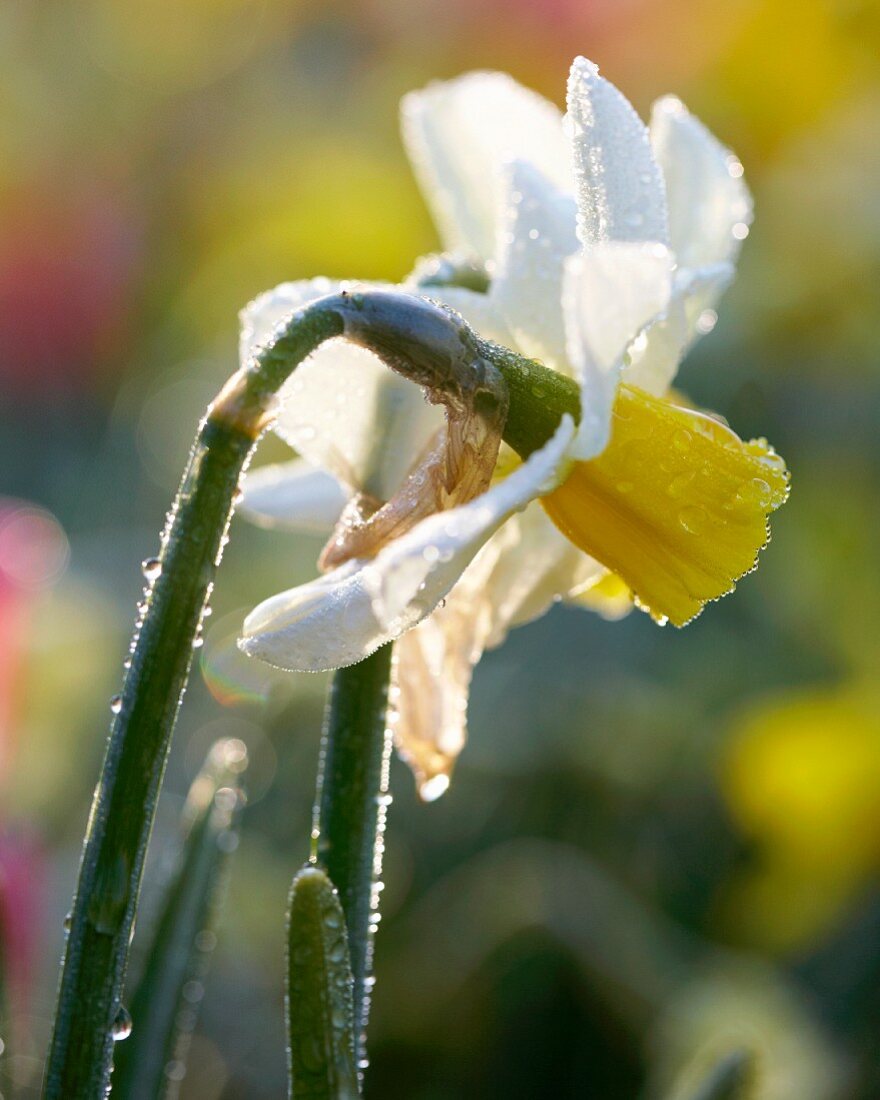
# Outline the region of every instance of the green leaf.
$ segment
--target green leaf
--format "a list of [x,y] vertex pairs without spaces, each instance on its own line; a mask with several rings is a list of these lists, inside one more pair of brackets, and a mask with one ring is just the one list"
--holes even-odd
[[336,891],[326,873],[317,866],[307,865],[294,878],[291,890],[288,935],[288,977],[287,1006],[289,1037],[290,1097],[294,1100],[353,1100],[360,1095],[354,1057],[353,984],[344,914]]
[[721,1058],[694,1091],[688,1095],[688,1100],[745,1100],[752,1095],[752,1087],[754,1072],[754,1057],[750,1051],[742,1050],[735,1050]]
[[216,742],[192,785],[183,814],[186,839],[175,870],[168,885],[152,941],[147,951],[145,968],[131,1000],[131,1036],[118,1046],[111,1093],[125,1100],[159,1100],[183,1074],[189,1037],[195,1023],[214,936],[213,932],[228,859],[236,847],[239,812],[244,799],[238,783],[248,763],[245,745],[234,738]]

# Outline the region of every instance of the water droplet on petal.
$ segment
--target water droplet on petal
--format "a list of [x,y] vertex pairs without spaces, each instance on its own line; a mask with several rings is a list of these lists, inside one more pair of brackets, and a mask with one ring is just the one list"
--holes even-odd
[[121,694],[116,694],[110,698],[110,709],[113,714],[118,714],[121,712],[123,700]]
[[676,450],[683,452],[687,451],[692,441],[691,433],[684,429],[679,429],[674,433],[672,441]]
[[681,526],[687,531],[692,534],[700,534],[705,528],[708,518],[705,509],[697,505],[683,507],[678,515],[678,519]]

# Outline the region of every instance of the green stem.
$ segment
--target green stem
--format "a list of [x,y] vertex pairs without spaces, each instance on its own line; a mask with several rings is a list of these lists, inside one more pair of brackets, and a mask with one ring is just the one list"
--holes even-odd
[[353,980],[355,1054],[359,1065],[364,1062],[364,1037],[370,1001],[368,989],[372,958],[372,939],[376,924],[375,887],[381,876],[385,816],[388,803],[388,765],[391,743],[388,721],[388,693],[392,667],[392,645],[386,645],[358,664],[334,673],[325,722],[318,783],[315,857],[337,889],[346,919]]

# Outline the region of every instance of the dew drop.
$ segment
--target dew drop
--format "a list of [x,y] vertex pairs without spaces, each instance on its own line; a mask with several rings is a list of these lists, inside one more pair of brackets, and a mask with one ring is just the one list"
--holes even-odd
[[530,240],[537,240],[540,235],[538,228],[534,228],[529,231],[528,235]]
[[126,1039],[130,1036],[133,1024],[131,1016],[127,1009],[121,1005],[113,1022],[111,1033],[114,1042],[122,1041]]
[[711,332],[717,323],[718,317],[717,312],[712,309],[706,309],[701,312],[696,322],[696,329],[700,334],[705,335]]
[[426,780],[419,785],[418,790],[419,797],[426,802],[434,801],[441,797],[448,789],[450,784],[449,775],[439,774]]
[[71,930],[73,921],[71,912],[68,912],[65,916],[63,920],[63,929],[65,933],[69,933]]
[[179,1082],[183,1080],[186,1074],[186,1067],[183,1061],[175,1059],[168,1062],[164,1068],[164,1075],[169,1081]]
[[746,504],[754,504],[762,508],[766,508],[772,498],[772,491],[770,485],[761,478],[754,478],[741,485],[736,494],[737,500]]
[[681,509],[678,515],[678,519],[681,526],[687,531],[692,534],[700,534],[705,528],[708,518],[705,509],[697,505],[692,506],[687,506]]
[[749,235],[749,227],[747,223],[743,222],[738,222],[733,225],[731,232],[734,238],[738,240],[743,240]]
[[696,474],[692,471],[688,471],[673,478],[668,487],[668,492],[670,496],[677,497],[681,496],[694,480]]
[[160,575],[162,566],[159,558],[155,557],[147,557],[142,563],[141,567],[143,575],[146,579],[151,581],[156,579]]
[[683,452],[687,451],[692,441],[692,436],[686,429],[679,429],[674,433],[672,441],[674,446],[678,451]]
[[117,714],[121,713],[123,700],[121,694],[116,694],[111,697],[110,704],[110,709],[113,714]]

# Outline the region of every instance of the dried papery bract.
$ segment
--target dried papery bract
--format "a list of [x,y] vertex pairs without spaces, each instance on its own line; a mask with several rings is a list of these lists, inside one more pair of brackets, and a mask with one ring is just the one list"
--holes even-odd
[[[320,559],[319,566],[327,571],[353,558],[371,557],[384,545],[408,531],[427,516],[464,504],[484,492],[492,479],[508,408],[507,389],[498,369],[482,356],[480,346],[455,312],[426,303],[426,310],[412,327],[410,349],[402,348],[398,332],[392,345],[379,351],[380,357],[395,371],[423,386],[428,401],[445,406],[447,422],[395,495],[385,503],[362,493],[355,496],[345,510]],[[360,314],[372,349],[377,350],[376,332],[383,328],[383,315],[388,306],[381,295],[364,296],[348,295],[358,310],[346,320],[345,335],[357,343]]]

